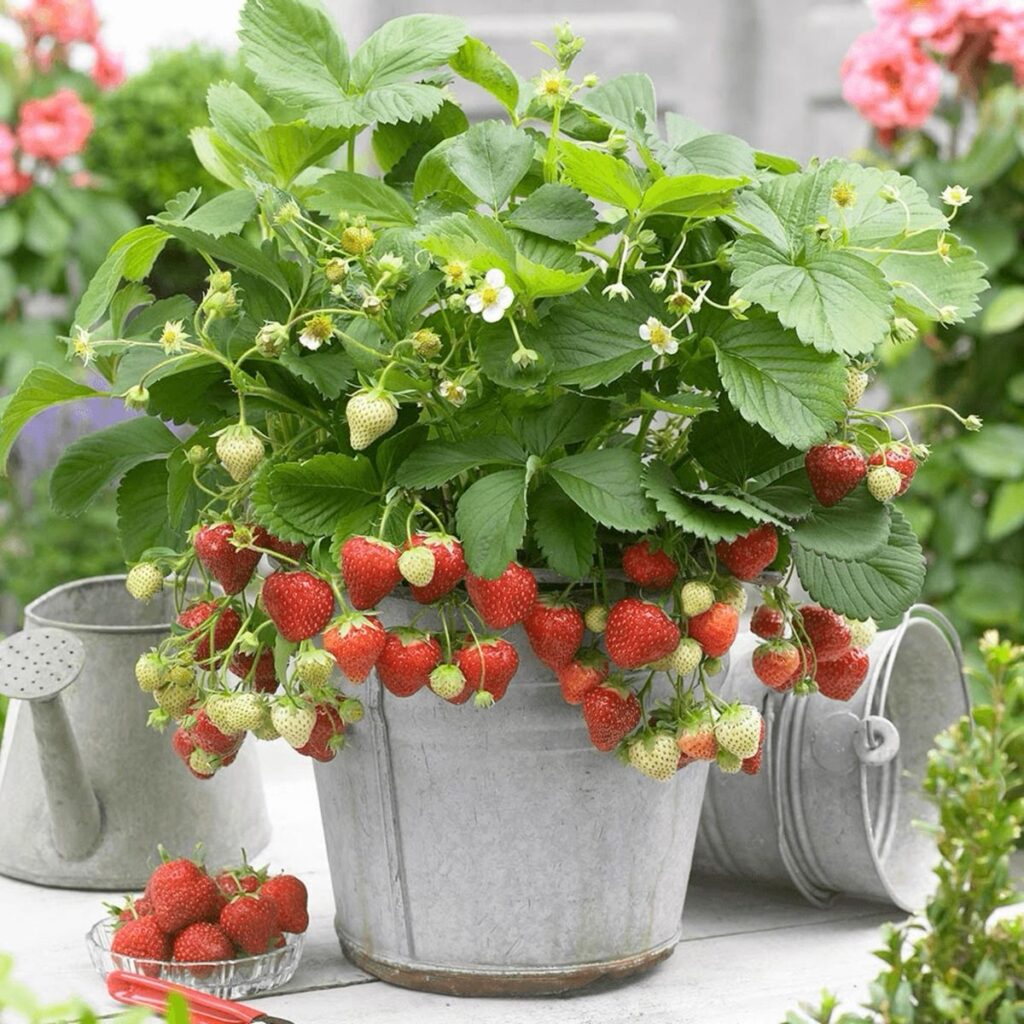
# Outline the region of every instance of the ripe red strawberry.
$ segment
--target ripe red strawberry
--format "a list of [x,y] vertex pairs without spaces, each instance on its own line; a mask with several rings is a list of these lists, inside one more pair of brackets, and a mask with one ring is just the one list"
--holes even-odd
[[334,596],[330,586],[326,581],[305,571],[294,572],[278,570],[265,579],[262,591],[262,602],[264,609],[282,636],[290,642],[297,642],[311,637],[320,632],[326,625],[334,611]]
[[282,931],[296,934],[306,932],[309,922],[307,888],[301,880],[292,875],[282,874],[267,879],[260,891],[261,896],[272,901],[277,911],[278,925]]
[[667,589],[672,586],[679,572],[678,564],[663,550],[656,548],[647,537],[625,548],[622,557],[622,567],[627,576],[641,587],[659,590]]
[[764,604],[755,609],[751,617],[750,626],[751,632],[764,639],[775,639],[782,635],[784,627],[784,617],[781,611]]
[[866,678],[869,668],[869,658],[866,652],[858,648],[850,648],[838,658],[818,663],[814,675],[820,693],[831,699],[839,701],[848,701],[858,690]]
[[229,647],[241,628],[241,619],[233,607],[222,601],[205,601],[194,603],[182,611],[177,618],[178,625],[192,631],[189,635],[189,640],[198,642],[195,651],[195,661],[204,668],[218,668],[224,659],[218,656]]
[[502,699],[519,666],[519,659],[515,647],[503,638],[481,639],[478,643],[470,640],[455,652],[454,660],[466,679],[466,686],[478,694],[488,694],[490,699],[477,696],[477,702],[483,707]]
[[256,546],[270,550],[281,556],[286,560],[291,560],[295,562],[301,561],[306,552],[306,545],[301,542],[291,542],[283,540],[274,535],[261,526],[254,526],[254,539]]
[[428,604],[450,593],[465,576],[467,569],[462,546],[456,538],[443,534],[430,534],[416,533],[406,544],[402,550],[422,545],[428,547],[434,556],[434,571],[430,582],[423,586],[409,586],[414,598],[420,604]]
[[485,624],[492,629],[504,629],[523,621],[529,613],[537,597],[537,585],[533,574],[517,563],[511,562],[497,579],[488,579],[477,576],[470,572],[466,574],[466,588],[473,605]]
[[918,468],[918,464],[909,447],[903,444],[898,443],[887,447],[882,451],[877,451],[871,455],[868,461],[869,466],[878,466],[885,465],[898,471],[902,479],[902,482],[896,496],[902,495],[907,491]]
[[201,708],[196,711],[194,724],[187,729],[188,737],[194,746],[209,753],[223,757],[227,757],[237,752],[245,737],[245,733],[230,735],[223,732],[211,721],[205,708]]
[[307,743],[297,749],[298,753],[321,762],[328,762],[334,759],[342,744],[342,737],[346,727],[337,709],[328,703],[316,704],[316,721]]
[[625,687],[607,682],[588,691],[583,697],[582,706],[583,717],[592,743],[599,751],[610,751],[639,724],[641,717],[641,708],[635,693]]
[[357,535],[347,539],[340,550],[340,567],[350,603],[358,610],[373,608],[397,586],[402,578],[398,567],[399,549],[386,541],[371,537]]
[[758,747],[756,753],[746,758],[741,761],[741,771],[746,774],[751,775],[756,775],[760,772],[762,761],[766,731],[766,727],[764,719],[762,718],[760,730],[760,738]]
[[187,731],[179,727],[175,729],[171,737],[171,742],[172,748],[177,755],[181,759],[187,764],[192,753],[195,748],[195,744],[189,736]]
[[812,489],[822,506],[833,506],[849,493],[866,477],[867,463],[861,451],[853,445],[837,442],[831,442],[810,448],[805,457],[805,467]]
[[843,618],[835,612],[818,605],[803,605],[799,609],[802,628],[813,649],[818,662],[830,660],[840,656],[849,649],[851,642],[850,628]]
[[259,552],[251,549],[235,547],[231,542],[235,534],[235,524],[228,522],[220,522],[200,529],[195,535],[193,544],[197,557],[206,570],[220,585],[226,594],[233,595],[243,591],[248,584],[261,557]]
[[429,683],[430,672],[441,662],[442,652],[438,640],[425,632],[413,628],[399,627],[388,632],[385,643],[376,663],[377,676],[384,687],[397,697],[408,697]]
[[630,597],[618,601],[610,611],[605,632],[605,642],[609,657],[622,668],[636,668],[652,663],[672,653],[678,645],[681,637],[679,628],[658,606]]
[[523,623],[531,648],[539,660],[556,670],[569,664],[581,645],[585,629],[584,617],[573,605],[559,604],[545,598],[536,601]]
[[576,705],[581,703],[587,692],[605,681],[609,673],[609,662],[596,651],[584,651],[567,665],[557,670],[557,675],[563,697],[567,703]]
[[323,646],[334,658],[341,672],[352,682],[361,683],[369,675],[386,643],[387,634],[383,626],[375,616],[355,612],[340,616],[323,635]]
[[713,723],[707,717],[700,717],[685,722],[677,736],[677,745],[682,755],[692,760],[715,760],[718,753],[718,743],[715,736]]
[[258,892],[263,880],[259,874],[247,865],[235,870],[226,870],[217,875],[215,880],[218,887],[225,896],[231,897],[248,892]]
[[128,896],[123,907],[107,905],[118,922],[125,922],[148,916],[152,916],[153,912],[152,902],[145,896],[136,897]]
[[770,688],[777,690],[787,689],[791,678],[801,668],[801,658],[800,651],[793,643],[783,640],[774,640],[759,645],[755,650],[752,657],[752,667],[759,680]]
[[763,524],[747,534],[736,538],[733,542],[721,541],[716,545],[716,556],[738,580],[751,581],[773,562],[778,552],[778,535],[772,524]]
[[275,947],[280,931],[275,902],[258,894],[245,894],[229,902],[220,913],[219,924],[230,939],[243,952],[250,955],[261,954]]
[[[173,960],[182,963],[208,963],[235,959],[235,946],[219,925],[211,922],[197,922],[186,927],[176,935],[173,941]],[[213,967],[193,968],[191,973],[198,978],[209,976],[213,971]]]
[[279,687],[279,682],[277,678],[274,653],[270,648],[263,648],[255,654],[237,651],[233,657],[230,666],[231,671],[242,680],[249,679],[255,691],[263,693],[274,693]]
[[738,630],[739,616],[735,608],[723,602],[717,602],[707,611],[690,619],[688,625],[689,635],[697,640],[706,656],[716,658],[725,654],[735,640]]
[[223,904],[223,895],[218,888],[216,882],[190,860],[178,859],[163,864],[155,870],[147,885],[146,894],[152,902],[155,920],[165,933],[172,934],[197,921],[216,921]]
[[[114,933],[111,943],[111,951],[117,955],[143,960],[168,961],[171,955],[171,941],[154,916],[145,916],[123,923]],[[156,973],[157,969],[149,968],[144,973]]]

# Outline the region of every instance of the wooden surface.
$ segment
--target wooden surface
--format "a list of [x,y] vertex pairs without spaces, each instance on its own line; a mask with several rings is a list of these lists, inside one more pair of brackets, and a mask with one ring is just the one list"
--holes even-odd
[[[751,886],[694,883],[684,917],[682,942],[671,959],[642,978],[569,998],[462,1000],[407,991],[375,981],[342,959],[332,929],[332,898],[310,764],[278,744],[260,744],[274,833],[272,844],[257,860],[301,875],[310,888],[312,920],[302,964],[291,984],[280,994],[251,1002],[266,1012],[302,1024],[399,1024],[461,1024],[583,1024],[649,1022],[684,1024],[775,1024],[802,1000],[811,999],[824,987],[838,991],[849,1004],[858,1002],[878,967],[869,953],[877,944],[878,926],[895,913],[873,905],[846,900],[823,912],[807,906],[795,895]],[[104,894],[40,888],[0,878],[0,949],[15,955],[16,974],[50,1003],[78,994],[105,1014],[115,1010],[89,961],[84,944],[85,931],[103,915]]]

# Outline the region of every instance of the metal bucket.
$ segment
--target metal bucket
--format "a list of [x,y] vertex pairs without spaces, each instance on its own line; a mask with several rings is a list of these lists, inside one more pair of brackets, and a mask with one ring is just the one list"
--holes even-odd
[[[351,731],[351,742],[335,761],[315,766],[336,905],[336,931],[350,960],[383,980],[412,988],[458,995],[551,994],[575,989],[604,977],[634,974],[669,956],[677,941],[707,767],[692,765],[668,783],[655,783],[591,748],[579,709],[565,704],[552,671],[534,658],[522,630],[508,633],[520,653],[520,668],[502,702],[487,710],[450,705],[426,690],[404,700],[386,692],[372,674],[365,685],[366,718]],[[396,597],[382,602],[381,619],[388,625],[407,623],[421,607]]]
[[[108,890],[141,889],[158,859],[157,844],[186,855],[200,842],[212,864],[234,862],[241,848],[254,855],[266,845],[271,832],[253,743],[244,744],[235,767],[206,782],[191,777],[173,751],[168,737],[145,727],[152,699],[135,684],[134,665],[138,655],[167,636],[174,613],[172,593],[165,593],[145,606],[134,601],[125,590],[123,575],[82,580],[64,585],[35,600],[25,611],[26,632],[11,640],[27,649],[40,649],[39,663],[57,667],[70,649],[84,656],[84,666],[73,682],[54,696],[25,693],[25,700],[12,700],[0,754],[0,873],[31,882],[63,887]],[[40,647],[35,630],[47,641]]]
[[879,633],[870,650],[871,668],[867,679],[850,703],[839,703],[817,695],[800,699],[767,690],[751,671],[750,654],[760,639],[745,633],[736,643],[731,667],[721,691],[725,699],[746,701],[762,708],[768,726],[762,773],[754,778],[713,773],[709,783],[693,861],[695,874],[727,875],[797,888],[811,904],[826,906],[837,893],[887,903],[908,911],[921,908],[931,890],[937,853],[932,837],[916,823],[936,823],[938,810],[926,799],[922,786],[929,751],[937,734],[969,712],[969,695],[962,671],[962,654],[955,629],[939,612],[926,606],[914,606],[898,628]]

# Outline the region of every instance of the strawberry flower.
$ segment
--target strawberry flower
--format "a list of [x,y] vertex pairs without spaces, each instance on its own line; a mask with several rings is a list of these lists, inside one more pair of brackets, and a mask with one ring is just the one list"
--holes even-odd
[[649,343],[656,354],[661,355],[674,355],[678,350],[678,341],[673,337],[672,330],[655,317],[649,317],[645,323],[640,326],[638,332],[641,339]]
[[468,296],[467,304],[470,311],[481,316],[485,322],[494,323],[501,320],[505,312],[514,302],[514,292],[506,284],[505,274],[499,269],[493,268],[486,273],[483,283]]

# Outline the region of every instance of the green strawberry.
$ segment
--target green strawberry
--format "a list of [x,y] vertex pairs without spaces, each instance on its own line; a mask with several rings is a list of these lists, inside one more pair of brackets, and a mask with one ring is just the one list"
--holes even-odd
[[314,649],[305,651],[296,656],[294,663],[294,678],[300,682],[303,686],[313,690],[321,688],[327,684],[335,668],[335,661],[329,652],[321,649]]
[[672,672],[684,676],[688,675],[697,668],[703,656],[703,652],[698,642],[694,638],[687,637],[682,639],[674,651],[651,666],[658,671]]
[[132,567],[128,572],[125,584],[127,590],[134,599],[146,602],[159,593],[164,584],[164,577],[158,566],[152,562],[140,562]]
[[845,396],[844,400],[847,407],[852,409],[858,405],[866,390],[869,382],[869,377],[867,373],[854,367],[848,367],[846,373]]
[[263,695],[255,692],[237,692],[239,693],[212,694],[206,701],[207,714],[211,722],[226,735],[234,735],[259,728],[266,720],[267,708]]
[[867,488],[872,497],[883,503],[891,500],[898,494],[903,482],[901,474],[894,468],[884,465],[870,467],[867,473]]
[[164,667],[163,660],[158,652],[154,650],[140,656],[135,665],[135,675],[140,688],[144,692],[152,692],[164,681]]
[[265,451],[263,443],[252,428],[245,424],[239,423],[229,427],[220,433],[216,445],[217,456],[233,481],[240,483],[247,480],[256,468],[264,459]]
[[[196,696],[196,688],[194,676],[187,668],[182,671],[180,668],[170,670],[168,681],[154,691],[154,697],[158,706],[174,719],[180,719],[187,714]],[[179,678],[176,682],[173,676],[179,672]],[[183,678],[186,673],[188,678]]]
[[643,774],[658,781],[667,781],[673,778],[677,770],[680,752],[673,735],[665,733],[658,733],[639,738],[628,746],[628,757],[630,765]]
[[751,705],[740,704],[728,707],[719,717],[715,724],[715,735],[720,747],[733,754],[741,760],[754,755],[760,746],[761,736],[761,714]]
[[713,589],[707,582],[699,580],[692,580],[685,583],[681,589],[681,602],[683,613],[688,617],[698,615],[708,610],[715,602],[715,594]]
[[286,699],[273,705],[271,712],[271,722],[281,737],[295,749],[305,746],[311,735],[317,719],[316,712],[310,707],[298,704]]
[[404,579],[412,586],[425,587],[432,581],[435,571],[435,555],[427,545],[421,544],[408,548],[403,551],[398,560],[398,569]]
[[587,629],[596,634],[600,634],[604,632],[607,624],[608,614],[608,608],[603,605],[596,604],[589,607],[586,611],[584,617],[585,624]]
[[736,774],[741,771],[743,759],[723,748],[719,748],[716,757],[717,766],[723,773],[730,774]]
[[449,664],[438,665],[429,675],[429,688],[439,697],[448,701],[460,695],[466,687],[465,675],[457,665]]

